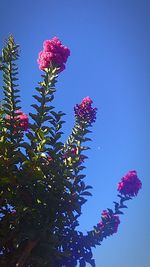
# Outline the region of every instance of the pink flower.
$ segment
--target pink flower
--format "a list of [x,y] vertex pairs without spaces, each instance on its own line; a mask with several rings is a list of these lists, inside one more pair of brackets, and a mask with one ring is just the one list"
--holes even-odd
[[129,171],[121,180],[122,181],[118,183],[118,191],[122,194],[126,196],[126,195],[130,197],[132,197],[138,194],[139,189],[141,189],[142,185],[141,181],[140,180],[137,176],[137,173],[134,169],[133,171]]
[[92,108],[92,104],[93,102],[89,96],[88,96],[84,98],[80,104],[76,104],[75,108],[74,106],[75,115],[78,120],[81,120],[86,122],[90,124],[94,122],[95,122],[96,118],[96,116],[97,108]]
[[[18,110],[14,113],[18,114],[14,119],[18,122],[18,126],[24,131],[27,131],[28,127],[28,115],[24,113],[20,110]],[[6,119],[9,120],[11,120],[12,119],[10,115],[6,115]],[[14,128],[16,128],[16,126],[14,123]]]
[[49,154],[47,158],[49,162],[53,161],[53,159]]
[[108,235],[111,234],[116,233],[118,229],[119,223],[120,225],[120,220],[118,215],[115,215],[115,214],[105,210],[104,209],[101,215],[102,220],[100,222],[98,225],[99,229],[104,232],[108,233]]
[[58,67],[59,67],[59,72],[60,72],[65,69],[65,64],[67,61],[68,56],[70,56],[70,51],[66,46],[62,45],[61,41],[56,37],[55,37],[50,40],[48,40],[44,41],[43,46],[43,51],[40,52],[39,55],[37,62],[38,62],[40,70],[44,70],[45,68],[49,68],[53,66]]
[[71,154],[76,155],[77,153],[77,148],[72,148],[71,150]]

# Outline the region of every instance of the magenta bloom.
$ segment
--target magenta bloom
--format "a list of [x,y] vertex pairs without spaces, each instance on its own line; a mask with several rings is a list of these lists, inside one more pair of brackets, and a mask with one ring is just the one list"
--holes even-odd
[[[17,110],[15,113],[19,115],[15,116],[15,119],[18,123],[18,125],[23,131],[27,131],[28,127],[28,115],[24,113],[20,110]],[[8,114],[6,117],[7,120],[11,120],[11,118]],[[16,128],[16,126],[14,123],[14,128]]]
[[102,231],[107,233],[108,231],[108,234],[112,234],[117,232],[119,224],[120,224],[120,221],[119,216],[109,212],[110,211],[104,210],[103,211],[101,215],[102,219],[98,225],[99,229]]
[[134,169],[133,171],[129,171],[121,180],[122,181],[118,183],[118,191],[122,194],[126,196],[126,195],[130,197],[132,197],[138,194],[139,189],[141,189],[142,185],[142,184],[138,177],[137,178],[137,173]]
[[80,104],[76,104],[75,108],[74,106],[75,116],[78,118],[76,119],[82,120],[90,124],[94,122],[95,122],[96,118],[96,116],[97,108],[92,108],[92,104],[93,102],[90,97],[88,97],[88,96],[84,98]]
[[47,158],[49,162],[53,161],[53,159],[49,154]]
[[72,148],[71,150],[71,154],[76,155],[77,153],[77,149],[76,148]]
[[51,66],[58,67],[60,68],[60,72],[65,69],[65,64],[67,61],[68,56],[70,56],[70,51],[67,47],[63,45],[57,37],[55,37],[50,40],[48,40],[44,41],[43,46],[43,51],[40,52],[39,55],[37,62],[38,62],[39,66],[40,69],[43,70],[46,68],[50,68]]

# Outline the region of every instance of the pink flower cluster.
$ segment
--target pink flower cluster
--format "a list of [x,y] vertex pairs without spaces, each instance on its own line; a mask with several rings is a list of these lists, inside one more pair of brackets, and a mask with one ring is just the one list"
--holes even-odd
[[[18,125],[23,131],[27,131],[28,127],[28,115],[22,112],[21,110],[17,110],[15,113],[19,115],[15,116],[15,120],[18,121]],[[11,120],[11,118],[8,114],[6,117],[7,120]],[[16,125],[14,125],[14,128],[16,128]]]
[[141,189],[142,185],[142,184],[138,177],[137,178],[137,173],[134,169],[133,171],[129,171],[121,180],[122,181],[118,183],[118,191],[122,194],[126,196],[132,197],[138,194],[139,189]]
[[88,96],[84,98],[80,104],[76,104],[76,106],[74,108],[75,113],[76,117],[80,120],[82,120],[90,124],[94,122],[95,122],[96,118],[96,116],[97,108],[92,108],[92,104],[93,102],[89,96]]
[[39,55],[37,62],[38,62],[40,70],[44,70],[45,68],[49,68],[53,66],[56,67],[60,67],[59,72],[63,71],[65,68],[65,64],[69,55],[70,55],[70,51],[66,46],[62,45],[61,41],[56,37],[55,37],[50,40],[45,40],[43,44],[43,51],[40,52]]
[[112,213],[112,215],[109,211],[103,210],[102,215],[101,213],[102,220],[98,225],[99,229],[104,232],[110,231],[108,232],[111,234],[116,233],[118,229],[118,227],[120,223],[120,221],[119,216]]

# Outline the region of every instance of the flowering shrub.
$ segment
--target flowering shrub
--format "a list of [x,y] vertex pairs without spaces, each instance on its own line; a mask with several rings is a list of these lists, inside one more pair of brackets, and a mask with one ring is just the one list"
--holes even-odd
[[34,112],[28,115],[21,111],[18,85],[15,83],[17,79],[17,68],[16,61],[18,58],[18,45],[16,45],[12,36],[10,36],[3,50],[0,59],[0,68],[3,72],[4,90],[4,97],[0,111],[0,173],[1,195],[0,226],[0,266],[7,267],[74,267],[78,265],[81,267],[85,267],[87,263],[94,267],[95,263],[92,252],[92,248],[102,243],[103,239],[117,232],[120,221],[119,215],[123,213],[121,209],[126,208],[125,202],[136,195],[141,187],[141,183],[135,171],[131,171],[121,179],[118,185],[119,196],[119,201],[114,203],[114,209],[107,209],[102,212],[100,222],[85,234],[76,229],[79,224],[78,219],[81,214],[83,204],[87,201],[87,197],[92,194],[88,191],[93,187],[85,184],[84,180],[85,176],[82,172],[85,166],[83,165],[87,157],[83,152],[89,148],[84,144],[91,139],[87,135],[91,132],[89,128],[96,119],[96,115],[97,109],[92,107],[92,101],[90,97],[84,98],[81,103],[76,105],[74,109],[75,113],[75,124],[70,135],[65,143],[61,143],[62,127],[64,122],[63,117],[65,115],[62,111],[57,112],[51,104],[54,98],[56,80],[60,72],[65,68],[65,64],[70,53],[69,49],[61,44],[58,38],[53,38],[44,42],[43,50],[39,55],[38,61],[39,67],[42,71],[42,80],[36,88],[34,98],[36,103],[32,105]]

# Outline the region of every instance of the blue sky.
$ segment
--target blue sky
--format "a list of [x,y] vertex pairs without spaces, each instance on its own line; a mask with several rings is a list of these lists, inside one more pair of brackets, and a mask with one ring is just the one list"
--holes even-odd
[[36,62],[38,53],[42,48],[42,44],[45,39],[50,39],[54,36],[58,36],[71,50],[71,55],[67,63],[66,69],[58,78],[55,104],[58,110],[63,110],[66,114],[66,123],[64,127],[64,140],[71,131],[74,121],[73,106],[81,101],[83,97],[90,96],[98,109],[97,120],[93,127],[91,149],[88,153],[89,158],[86,165],[87,183],[93,186],[93,197],[89,199],[83,210],[83,214],[80,220],[80,230],[84,231],[89,230],[99,221],[102,210],[113,206],[112,202],[117,199],[116,185],[120,178],[130,170],[136,169],[143,183],[143,187],[137,198],[127,203],[129,208],[121,218],[121,223],[117,234],[104,241],[101,247],[97,247],[94,253],[97,267],[142,267],[150,267],[149,255],[150,239],[150,210],[149,206],[150,184],[150,169],[149,165],[150,151],[150,126],[149,122],[150,106],[150,25],[150,0],[144,0],[82,0],[62,0],[54,1],[48,0],[16,1],[0,0],[0,7],[1,12],[0,21],[1,28],[0,35],[0,48],[9,33],[13,33],[14,37],[21,47],[21,56],[19,61],[20,79],[20,85],[23,110],[27,113],[31,110],[30,106],[33,100],[34,89],[40,79],[40,72]]

